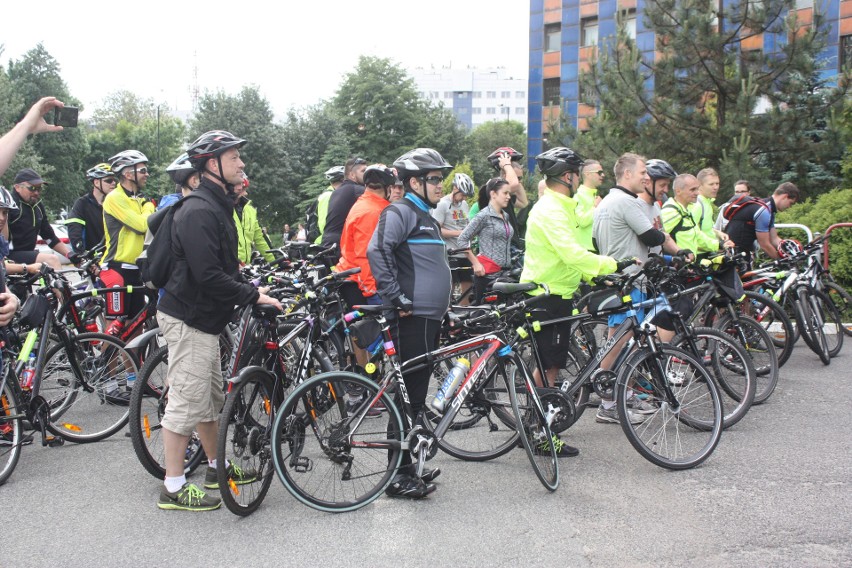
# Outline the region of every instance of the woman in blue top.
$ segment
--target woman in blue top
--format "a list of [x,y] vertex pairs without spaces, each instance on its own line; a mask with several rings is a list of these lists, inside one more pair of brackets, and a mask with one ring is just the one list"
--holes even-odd
[[476,215],[458,237],[459,247],[469,247],[471,239],[478,237],[479,254],[475,256],[471,250],[466,253],[474,270],[474,283],[475,303],[480,303],[485,289],[502,271],[511,268],[511,241],[514,231],[506,210],[510,205],[511,195],[508,181],[503,178],[492,178],[481,188],[479,199],[480,212]]

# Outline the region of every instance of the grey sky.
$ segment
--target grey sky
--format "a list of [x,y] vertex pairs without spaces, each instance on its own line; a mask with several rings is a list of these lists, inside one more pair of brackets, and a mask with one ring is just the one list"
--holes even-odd
[[183,111],[190,110],[194,66],[200,92],[221,90],[234,94],[245,84],[256,84],[280,117],[290,106],[306,106],[333,95],[344,74],[353,68],[360,54],[391,58],[405,67],[504,67],[516,76],[526,77],[528,62],[529,3],[522,0],[431,0],[416,2],[405,0],[322,0],[311,2],[261,2],[256,0],[191,2],[154,0],[132,3],[85,0],[79,3],[48,1],[35,5],[20,1],[4,3],[0,39],[5,48],[0,60],[4,66],[41,42],[60,63],[62,76],[73,95],[82,100],[88,115],[107,93],[123,88]]

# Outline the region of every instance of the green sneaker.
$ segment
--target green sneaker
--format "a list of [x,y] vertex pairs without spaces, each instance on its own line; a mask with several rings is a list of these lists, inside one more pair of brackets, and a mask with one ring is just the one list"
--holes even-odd
[[[552,437],[557,459],[558,458],[567,457],[574,457],[580,454],[579,449],[569,445],[560,439],[554,434]],[[538,447],[539,451],[544,452],[549,452],[549,445],[546,441],[542,441]]]
[[[257,472],[252,468],[244,469],[230,462],[227,469],[228,477],[234,484],[239,485],[247,484],[256,481],[257,477]],[[219,489],[218,477],[215,468],[208,466],[205,476],[205,480],[203,486],[207,489]]]
[[221,499],[209,496],[195,485],[187,482],[176,493],[168,492],[164,486],[161,490],[161,494],[157,506],[162,509],[196,511],[208,511],[218,509],[221,505]]

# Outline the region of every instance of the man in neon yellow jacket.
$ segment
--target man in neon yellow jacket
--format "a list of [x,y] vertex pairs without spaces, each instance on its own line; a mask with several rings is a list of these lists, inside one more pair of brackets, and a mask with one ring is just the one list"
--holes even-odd
[[583,183],[578,187],[574,198],[577,203],[576,212],[578,223],[578,235],[580,244],[587,250],[594,252],[592,234],[594,214],[594,210],[602,199],[597,192],[605,177],[605,173],[599,161],[588,159],[584,163],[582,170]]
[[714,228],[716,208],[715,202],[720,186],[720,179],[718,173],[712,168],[704,168],[695,175],[700,185],[697,201],[688,208],[699,228],[707,237],[720,239],[724,241],[728,239],[727,234]]
[[[697,253],[718,251],[721,243],[714,236],[710,237],[699,228],[694,218],[689,211],[689,207],[697,201],[699,193],[700,184],[696,177],[689,174],[681,174],[675,178],[673,184],[674,196],[666,202],[661,211],[661,216],[665,232],[669,233],[680,249],[688,249]],[[725,241],[726,248],[734,244],[730,241]]]
[[242,186],[235,186],[236,199],[234,211],[234,219],[237,231],[238,243],[238,258],[243,263],[248,265],[251,261],[251,256],[253,248],[259,251],[268,262],[274,260],[274,256],[270,253],[266,252],[269,247],[257,218],[257,211],[247,196],[247,187],[248,181],[246,177]]

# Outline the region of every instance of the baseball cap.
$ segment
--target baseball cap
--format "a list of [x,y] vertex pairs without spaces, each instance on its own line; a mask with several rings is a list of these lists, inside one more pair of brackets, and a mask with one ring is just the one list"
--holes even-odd
[[40,175],[30,168],[26,168],[19,171],[16,175],[14,180],[14,184],[20,184],[18,183],[26,182],[32,185],[43,185],[47,183],[40,177]]

